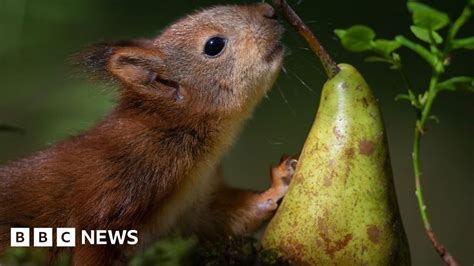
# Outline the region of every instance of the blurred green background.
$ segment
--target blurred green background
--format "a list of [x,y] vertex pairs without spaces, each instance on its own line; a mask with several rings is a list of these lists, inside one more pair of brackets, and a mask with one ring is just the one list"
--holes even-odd
[[[249,3],[253,1],[183,0],[126,1],[122,0],[0,0],[0,124],[5,123],[25,128],[25,135],[0,132],[0,164],[46,147],[52,142],[75,134],[97,122],[113,107],[114,90],[102,85],[93,84],[73,78],[64,63],[69,55],[96,41],[154,37],[168,24],[191,11],[214,4],[233,3]],[[414,113],[406,102],[394,102],[395,95],[402,92],[403,86],[399,75],[383,65],[363,63],[363,56],[344,51],[333,34],[333,28],[345,28],[354,24],[366,24],[372,26],[380,37],[388,38],[400,33],[411,37],[408,27],[411,21],[403,1],[359,1],[345,0],[331,1],[289,0],[296,10],[317,34],[337,61],[354,64],[363,73],[379,99],[388,133],[399,203],[409,240],[414,265],[442,265],[424,233],[416,202],[410,156]],[[282,73],[270,95],[265,99],[224,161],[226,176],[230,183],[247,188],[262,189],[269,185],[269,166],[277,162],[282,153],[298,153],[313,121],[319,98],[320,89],[326,78],[318,62],[295,33],[288,29],[283,40],[288,48],[285,65],[286,73]],[[473,169],[473,95],[466,92],[441,94],[432,111],[440,118],[440,125],[432,125],[422,142],[423,186],[433,227],[440,239],[465,266],[474,264]],[[427,85],[430,68],[404,49],[401,54],[414,85],[421,89]],[[460,51],[453,55],[450,74],[474,75],[474,53]],[[464,0],[427,2],[455,17],[465,4]],[[463,37],[474,33],[474,24],[470,21],[459,34]]]

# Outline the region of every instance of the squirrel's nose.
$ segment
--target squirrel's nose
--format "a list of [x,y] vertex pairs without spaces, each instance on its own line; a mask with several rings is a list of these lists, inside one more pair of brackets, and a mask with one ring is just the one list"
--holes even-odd
[[258,7],[260,11],[263,16],[264,17],[270,19],[277,19],[277,14],[275,10],[270,4],[266,3],[262,3],[258,5]]

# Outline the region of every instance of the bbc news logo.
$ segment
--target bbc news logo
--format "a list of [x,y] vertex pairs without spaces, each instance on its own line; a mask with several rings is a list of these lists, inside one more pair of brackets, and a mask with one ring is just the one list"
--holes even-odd
[[[53,228],[33,228],[33,234],[30,234],[30,228],[11,228],[10,233],[10,247],[30,247],[32,238],[33,247],[53,247],[53,243],[57,247],[76,247],[76,228],[56,228],[54,237]],[[89,244],[90,245],[136,245],[138,242],[138,230],[80,230],[80,244],[83,245]]]

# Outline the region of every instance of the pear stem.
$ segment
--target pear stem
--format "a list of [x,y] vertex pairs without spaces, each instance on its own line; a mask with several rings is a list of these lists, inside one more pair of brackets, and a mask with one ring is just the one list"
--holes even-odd
[[282,13],[291,26],[293,26],[296,30],[306,41],[313,52],[317,55],[321,62],[329,79],[335,76],[340,70],[336,63],[327,52],[314,34],[309,28],[296,13],[288,4],[285,0],[273,0],[272,2],[276,9]]

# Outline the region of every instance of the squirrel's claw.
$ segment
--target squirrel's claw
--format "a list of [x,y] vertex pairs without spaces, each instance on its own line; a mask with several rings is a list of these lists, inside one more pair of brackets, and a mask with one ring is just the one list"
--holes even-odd
[[279,203],[285,195],[288,189],[289,184],[293,175],[295,171],[298,160],[295,157],[284,155],[281,159],[278,165],[271,167],[271,173],[272,183],[271,187],[260,195],[262,200],[262,204],[259,204],[259,209],[269,213],[273,213],[278,207]]
[[[288,186],[295,171],[298,161],[296,157],[294,156],[283,155],[278,165],[272,167],[271,171],[272,183],[272,187],[276,187],[283,186],[287,187]],[[286,189],[285,192],[286,194]]]

